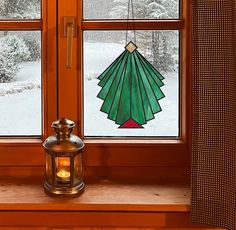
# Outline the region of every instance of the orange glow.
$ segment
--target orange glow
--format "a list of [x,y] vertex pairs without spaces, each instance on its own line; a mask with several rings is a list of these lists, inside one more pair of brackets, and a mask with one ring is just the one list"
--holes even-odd
[[70,159],[67,157],[60,157],[59,160],[59,167],[69,167],[70,165]]

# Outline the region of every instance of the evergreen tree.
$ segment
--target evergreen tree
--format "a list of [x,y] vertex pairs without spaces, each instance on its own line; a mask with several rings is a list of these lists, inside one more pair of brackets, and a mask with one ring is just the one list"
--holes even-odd
[[0,51],[1,49],[0,56],[0,83],[3,83],[12,81],[16,75],[19,69],[17,64],[16,64],[15,60],[10,57],[10,48],[1,38],[0,43]]
[[28,48],[23,40],[19,38],[15,35],[9,35],[5,37],[4,38],[4,42],[8,48],[8,54],[9,58],[13,60],[15,63],[19,63],[25,61],[29,58],[30,53]]
[[0,51],[1,49],[0,56],[0,83],[13,81],[16,75],[19,70],[19,63],[23,61],[29,57],[29,51],[23,40],[14,35],[9,35],[2,38],[1,37],[0,44]]
[[18,33],[20,32],[13,33],[15,32],[11,32],[11,34],[15,34],[18,37],[23,40],[26,46],[27,46],[30,53],[28,57],[25,61],[35,61],[40,60],[41,56],[41,33],[38,31],[21,31],[23,32]]

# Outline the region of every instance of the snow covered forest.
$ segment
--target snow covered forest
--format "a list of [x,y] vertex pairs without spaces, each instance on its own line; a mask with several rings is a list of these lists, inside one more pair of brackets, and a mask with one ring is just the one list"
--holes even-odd
[[[179,17],[179,0],[133,0],[133,12],[132,9],[132,4],[129,4],[129,0],[84,0],[84,19],[151,19],[175,19]],[[175,60],[175,55],[178,55],[178,34],[176,31],[167,33],[164,31],[157,30],[155,31],[135,31],[136,39],[138,47],[143,50],[149,59],[155,67],[164,72],[172,71]],[[86,38],[91,41],[99,39],[102,41],[124,43],[126,33],[123,33],[121,37],[112,36],[110,37],[105,34],[105,36],[98,35],[96,36],[94,32],[92,36]],[[128,31],[128,40],[134,40],[134,31]],[[106,10],[102,7],[106,5]],[[128,11],[128,5],[130,9]]]
[[[97,78],[125,48],[127,36],[129,40],[134,40],[134,30],[128,31],[84,31],[84,93],[85,135],[92,136],[178,136],[179,130],[179,32],[174,30],[170,31],[161,30],[145,31],[135,30],[136,44],[139,50],[165,78],[164,83],[163,90],[166,97],[161,100],[161,106],[163,111],[157,114],[155,119],[146,125],[144,130],[119,130],[115,124],[106,118],[106,114],[99,111],[102,103],[96,96],[100,89]],[[41,31],[26,31],[18,32],[0,31],[0,135],[4,136],[15,135],[41,135],[42,131],[41,98]],[[170,19],[179,17],[179,0],[133,0],[134,14],[129,9],[130,14],[127,17],[128,7],[128,0],[84,0],[84,19],[91,19],[138,19]],[[41,17],[40,12],[40,0],[0,0],[0,20],[9,19],[37,19]],[[108,127],[104,131],[103,127]]]
[[41,17],[40,13],[41,11],[40,7],[41,3],[41,1],[39,0],[0,0],[0,19],[10,19],[14,18],[21,19],[37,19]]

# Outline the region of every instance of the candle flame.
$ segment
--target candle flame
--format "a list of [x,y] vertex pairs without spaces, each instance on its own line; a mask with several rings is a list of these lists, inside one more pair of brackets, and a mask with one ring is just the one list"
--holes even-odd
[[70,172],[69,172],[65,170],[60,170],[57,172],[57,176],[62,179],[68,179],[70,176]]

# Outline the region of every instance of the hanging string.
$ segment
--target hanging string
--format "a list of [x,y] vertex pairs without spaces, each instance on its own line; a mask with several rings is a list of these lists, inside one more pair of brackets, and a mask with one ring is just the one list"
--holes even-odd
[[128,41],[129,22],[130,9],[131,7],[132,20],[133,24],[132,28],[133,26],[133,30],[134,42],[136,45],[136,37],[135,30],[134,15],[134,7],[133,0],[128,0],[128,9],[127,18],[127,22],[126,37],[126,45]]

